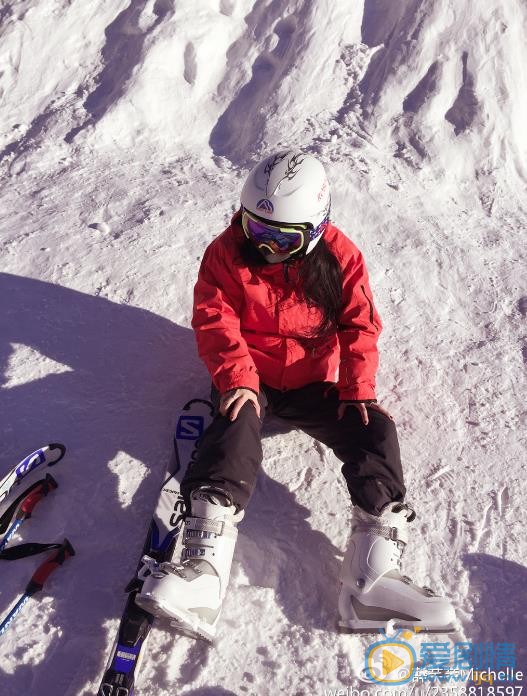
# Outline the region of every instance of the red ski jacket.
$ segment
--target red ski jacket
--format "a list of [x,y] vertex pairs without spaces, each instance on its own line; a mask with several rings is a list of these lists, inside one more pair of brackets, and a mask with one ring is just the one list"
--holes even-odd
[[318,308],[308,306],[295,291],[299,262],[271,264],[250,269],[240,259],[239,250],[245,239],[239,213],[233,217],[231,225],[208,246],[203,257],[194,291],[193,324],[199,352],[220,394],[232,388],[243,387],[259,392],[260,382],[280,390],[295,389],[312,382],[326,381],[335,383],[341,400],[366,400],[375,398],[375,376],[378,364],[377,342],[382,326],[373,302],[364,260],[359,250],[341,231],[330,223],[324,234],[324,240],[341,265],[343,276],[343,308],[339,320],[338,332],[323,338],[310,338],[310,330],[319,325],[323,315]]

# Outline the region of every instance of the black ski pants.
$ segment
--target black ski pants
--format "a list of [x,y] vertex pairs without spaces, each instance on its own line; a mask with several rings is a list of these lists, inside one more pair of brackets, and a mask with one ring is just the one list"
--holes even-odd
[[215,410],[213,421],[204,433],[197,449],[195,460],[183,479],[182,492],[188,504],[191,491],[197,486],[211,486],[228,492],[238,509],[245,508],[255,488],[257,476],[263,457],[261,441],[262,426],[266,416],[272,415],[284,420],[331,448],[339,460],[343,462],[342,470],[352,502],[371,514],[378,515],[388,502],[404,500],[405,492],[397,433],[394,421],[372,408],[368,408],[369,424],[364,426],[359,410],[351,406],[347,407],[343,419],[337,420],[337,411],[339,403],[337,390],[329,382],[316,382],[294,390],[281,391],[262,384],[258,398],[261,410],[260,419],[252,402],[245,403],[234,422],[219,414],[219,393],[212,385],[211,396]]

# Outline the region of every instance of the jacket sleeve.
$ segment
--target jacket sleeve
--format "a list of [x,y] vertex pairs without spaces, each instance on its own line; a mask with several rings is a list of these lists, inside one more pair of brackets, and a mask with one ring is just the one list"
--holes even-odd
[[240,313],[243,301],[243,288],[234,278],[228,265],[224,259],[220,244],[213,242],[207,249],[203,257],[194,291],[193,317],[191,324],[195,333],[199,355],[204,362],[220,395],[231,388],[244,387],[259,393],[259,377],[247,345],[240,332]]
[[338,334],[340,346],[340,365],[337,386],[341,400],[364,400],[375,399],[375,378],[378,365],[378,354],[377,343],[382,327],[381,321],[373,302],[366,266],[362,255],[355,246],[354,252],[348,256],[343,265],[343,308],[340,315]]

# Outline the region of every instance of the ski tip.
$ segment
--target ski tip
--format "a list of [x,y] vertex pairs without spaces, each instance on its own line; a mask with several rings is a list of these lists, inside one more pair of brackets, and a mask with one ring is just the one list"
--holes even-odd
[[208,399],[198,398],[194,398],[187,401],[184,405],[181,410],[186,411],[190,410],[194,404],[198,403],[203,404],[208,407],[211,415],[213,415],[214,409],[212,402]]
[[51,457],[54,457],[49,461],[49,465],[53,465],[59,462],[63,458],[66,451],[66,447],[60,443],[52,443],[47,446],[49,450]]

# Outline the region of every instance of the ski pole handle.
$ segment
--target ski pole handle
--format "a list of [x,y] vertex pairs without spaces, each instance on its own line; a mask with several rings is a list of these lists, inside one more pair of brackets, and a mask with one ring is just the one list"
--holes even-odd
[[24,606],[35,593],[42,590],[44,583],[54,569],[63,564],[66,559],[76,554],[68,539],[64,539],[63,543],[54,551],[34,573],[23,594],[5,618],[0,621],[0,636],[5,632]]
[[68,539],[64,539],[64,541],[59,548],[54,551],[37,569],[26,587],[25,594],[31,596],[42,590],[45,582],[51,573],[65,562],[70,557],[75,555],[75,551]]
[[26,519],[30,518],[34,509],[38,502],[52,490],[58,488],[58,484],[49,473],[44,479],[36,483],[28,489],[28,495],[21,501],[17,510],[17,501],[6,511],[2,528],[6,527],[9,517],[13,520],[10,527],[8,527],[0,541],[0,558],[2,558],[2,553],[9,542],[18,529]]
[[31,492],[23,502],[20,509],[20,514],[21,512],[26,519],[30,517],[37,503],[45,497],[52,490],[58,488],[58,485],[55,479],[49,474],[47,474],[44,481],[42,481],[40,485]]
[[49,550],[61,548],[62,544],[54,543],[37,543],[31,542],[29,543],[25,543],[0,551],[0,560],[13,561],[42,553]]

